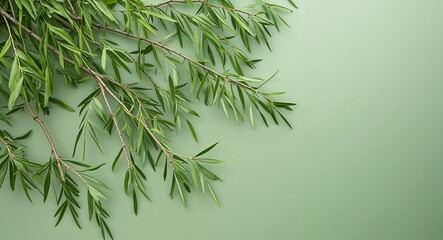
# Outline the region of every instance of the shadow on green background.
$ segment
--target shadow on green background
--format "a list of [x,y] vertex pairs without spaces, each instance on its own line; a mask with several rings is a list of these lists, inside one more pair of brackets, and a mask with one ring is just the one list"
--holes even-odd
[[[272,38],[273,52],[269,54],[264,47],[254,48],[253,55],[265,58],[253,75],[269,76],[279,68],[279,74],[266,88],[288,92],[282,99],[296,102],[300,105],[287,117],[294,124],[294,131],[284,126],[266,128],[260,125],[254,130],[247,124],[237,126],[232,120],[227,122],[221,109],[211,108],[198,104],[201,117],[194,122],[200,134],[201,145],[194,144],[187,130],[172,138],[172,144],[179,152],[192,153],[216,141],[222,142],[212,156],[224,159],[228,162],[216,170],[225,182],[215,185],[222,204],[220,209],[212,203],[209,195],[193,194],[189,197],[189,208],[183,208],[178,198],[171,200],[167,197],[168,185],[162,181],[161,173],[149,173],[149,189],[154,203],[142,202],[139,216],[133,216],[131,199],[124,195],[122,184],[124,171],[120,169],[113,175],[107,165],[103,179],[114,187],[106,204],[111,213],[110,226],[116,239],[266,240],[270,239],[333,240],[408,240],[443,240],[443,13],[443,2],[428,0],[407,2],[398,0],[378,1],[312,0],[298,2],[299,10],[287,17],[292,29],[286,29]],[[59,227],[55,228],[52,216],[56,209],[52,202],[43,205],[39,199],[30,205],[20,191],[12,192],[4,186],[0,195],[0,239],[9,240],[48,239],[101,239],[95,224],[87,222],[86,203],[83,201],[82,230],[77,229],[70,218],[66,217]],[[54,110],[53,118],[46,119],[59,144],[60,151],[69,156],[77,129],[78,120],[76,115]],[[49,152],[35,124],[24,115],[13,120],[25,128],[33,126],[35,134],[30,142],[32,155],[45,161]],[[104,156],[90,151],[90,156],[98,162],[111,161],[118,150],[118,142],[110,142]],[[73,95],[70,103],[75,106],[89,90],[83,87]]]

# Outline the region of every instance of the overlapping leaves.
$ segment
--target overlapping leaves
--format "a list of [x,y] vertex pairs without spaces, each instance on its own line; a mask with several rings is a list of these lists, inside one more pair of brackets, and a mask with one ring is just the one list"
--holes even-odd
[[[224,162],[206,156],[217,144],[207,147],[195,155],[184,155],[176,152],[167,144],[170,131],[180,131],[183,125],[198,143],[198,128],[192,124],[193,118],[201,116],[191,107],[194,99],[202,100],[206,105],[218,105],[228,119],[233,118],[238,122],[249,121],[253,127],[258,117],[267,126],[270,119],[278,125],[281,121],[292,127],[282,111],[292,110],[293,103],[273,100],[284,92],[266,92],[262,87],[273,77],[266,79],[248,76],[246,69],[253,69],[260,60],[250,57],[250,51],[255,44],[264,44],[271,50],[269,39],[274,31],[287,24],[281,14],[292,11],[290,8],[260,0],[251,5],[240,7],[228,0],[171,0],[152,4],[137,0],[42,1],[14,0],[0,3],[0,90],[8,110],[0,113],[0,120],[11,126],[10,115],[19,111],[27,111],[43,130],[51,149],[48,162],[29,159],[20,141],[30,134],[14,137],[5,130],[0,130],[0,139],[4,146],[0,161],[0,186],[8,179],[11,189],[15,189],[16,181],[20,182],[26,196],[31,200],[30,190],[34,189],[42,194],[44,202],[53,192],[58,206],[54,215],[57,226],[68,212],[80,228],[79,218],[81,187],[85,188],[89,219],[95,219],[103,237],[113,237],[106,221],[109,215],[103,204],[108,186],[93,175],[103,164],[93,166],[88,163],[87,149],[102,149],[101,138],[116,137],[122,146],[109,161],[112,170],[124,169],[124,192],[132,198],[135,213],[138,214],[141,197],[150,200],[147,182],[148,165],[154,170],[162,169],[164,180],[170,182],[170,197],[178,196],[187,205],[187,193],[198,190],[211,196],[216,204],[221,205],[212,183],[221,180],[212,170],[210,165]],[[48,114],[54,105],[70,111],[77,111],[80,119],[72,157],[82,161],[62,157],[70,154],[59,153],[47,127],[39,117],[39,113]],[[80,84],[93,81],[96,85],[75,109],[64,102],[68,99],[54,98],[54,85],[63,78],[65,86],[64,93],[56,95],[67,97]],[[120,47],[123,36],[125,43],[130,42],[131,50]],[[296,7],[293,1],[287,0],[289,6]]]

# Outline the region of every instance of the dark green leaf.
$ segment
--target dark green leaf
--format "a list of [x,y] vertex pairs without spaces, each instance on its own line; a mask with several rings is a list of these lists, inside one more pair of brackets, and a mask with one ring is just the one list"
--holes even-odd
[[112,171],[114,171],[117,163],[123,151],[124,147],[120,148],[120,149],[113,162],[112,167]]
[[50,186],[51,182],[51,170],[48,170],[48,171],[45,178],[44,187],[44,201],[45,203],[48,196]]
[[195,155],[195,157],[198,157],[205,154],[206,153],[212,150],[218,143],[218,142],[214,144],[207,148]]
[[186,120],[188,126],[190,130],[195,141],[198,142],[198,139],[195,131],[193,125],[189,122],[191,121]]
[[217,205],[218,206],[220,207],[221,205],[217,197],[215,192],[212,187],[212,185],[208,182],[206,182],[209,190],[214,201]]
[[138,205],[137,196],[135,190],[132,192],[133,200],[133,209],[136,216],[138,213]]

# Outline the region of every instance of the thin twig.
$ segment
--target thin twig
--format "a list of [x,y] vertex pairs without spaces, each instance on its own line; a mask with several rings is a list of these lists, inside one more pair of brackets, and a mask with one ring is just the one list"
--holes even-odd
[[221,78],[226,81],[240,86],[254,92],[258,94],[263,94],[263,93],[252,87],[248,85],[241,82],[235,80],[226,75],[219,73],[197,61],[175,50],[161,43],[147,38],[135,36],[135,35],[116,29],[103,25],[95,23],[91,24],[98,28],[104,29],[122,35],[132,38],[141,40],[172,53],[199,67],[212,74]]
[[[189,57],[176,50],[169,47],[161,43],[147,38],[136,36],[127,32],[100,24],[92,22],[92,26],[98,28],[103,29],[125,36],[135,39],[143,41],[172,53],[195,65],[212,74],[216,76],[221,78],[226,81],[242,87],[262,96],[265,99],[272,102],[265,94],[258,89],[241,82],[235,80],[224,74],[222,74]],[[76,20],[81,20],[81,18],[75,15],[71,14],[70,17]]]
[[[84,181],[85,181],[78,172],[73,169],[68,165],[64,163],[57,151],[55,144],[49,132],[44,123],[35,113],[27,100],[28,99],[23,98],[26,106],[34,120],[39,124],[43,131],[50,145],[51,151],[56,160],[57,165],[60,176],[62,181],[65,181],[65,174],[63,170],[62,164],[69,170],[78,176]],[[22,25],[13,17],[6,12],[1,6],[0,8],[0,15],[5,19],[6,23],[9,21],[15,25],[20,27],[24,31],[33,38],[38,41],[41,41],[41,37],[35,34],[33,31]],[[93,75],[93,71],[83,66],[79,67],[84,71]],[[52,45],[48,45],[48,48],[56,54],[58,54],[58,50],[54,47]],[[74,61],[64,56],[64,60],[72,64],[76,64]],[[12,39],[12,34],[11,37]]]
[[42,120],[36,115],[27,99],[23,97],[24,102],[32,117],[40,126],[44,133],[47,139],[51,149],[51,151],[56,161],[60,176],[63,182],[64,180],[65,182],[65,174],[62,167],[62,162],[63,162],[60,156],[57,151],[55,144],[47,128]]
[[67,164],[63,161],[61,162],[64,166],[64,167],[73,173],[78,176],[78,178],[84,182],[87,187],[91,186],[90,185],[86,179],[76,170]]
[[100,83],[99,85],[102,96],[105,102],[105,104],[109,112],[110,117],[111,117],[115,127],[121,143],[123,150],[124,151],[128,166],[128,168],[131,168],[132,167],[132,163],[130,159],[130,156],[128,150],[128,146],[125,142],[120,128],[118,122],[106,96],[106,93],[102,85]]
[[[174,171],[177,169],[173,163],[172,156],[175,154],[170,152],[172,151],[167,150],[163,145],[158,139],[155,135],[146,124],[145,121],[142,121],[141,123],[148,133],[159,147],[160,147],[161,150],[165,155],[168,161],[172,166]],[[171,154],[173,155],[170,155]]]
[[16,156],[14,154],[10,145],[4,138],[0,137],[0,139],[3,143],[4,144],[6,149],[7,149],[8,154],[11,159],[14,160],[16,159]]
[[[118,34],[143,41],[165,50],[174,54],[195,65],[212,74],[221,78],[226,81],[240,86],[263,96],[264,98],[270,100],[265,96],[264,96],[262,92],[255,88],[241,82],[235,80],[226,75],[220,73],[189,57],[176,50],[169,47],[161,43],[147,38],[136,36],[127,32],[100,24],[96,23],[91,23],[94,27],[107,30]],[[69,16],[76,20],[82,20],[79,16],[71,15]]]

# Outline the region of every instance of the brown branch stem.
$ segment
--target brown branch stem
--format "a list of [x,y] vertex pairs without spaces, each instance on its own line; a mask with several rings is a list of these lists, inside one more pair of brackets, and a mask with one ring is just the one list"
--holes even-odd
[[100,84],[99,83],[100,90],[106,106],[109,112],[109,114],[112,119],[118,135],[119,137],[120,142],[124,151],[126,160],[127,160],[128,168],[130,168],[132,167],[132,163],[130,159],[129,151],[128,150],[128,146],[125,142],[123,138],[123,136],[120,127],[113,111],[106,96],[106,93],[102,85]]
[[118,29],[111,28],[97,23],[93,23],[92,25],[98,28],[104,29],[115,33],[135,39],[138,39],[151,44],[154,46],[158,47],[174,54],[195,65],[212,74],[221,78],[226,81],[240,86],[244,88],[254,92],[258,94],[264,94],[257,89],[256,89],[248,85],[241,82],[235,80],[226,75],[220,73],[191,58],[174,49],[171,48],[161,43],[147,38],[135,36],[135,35],[122,31]]
[[[216,76],[221,78],[226,81],[242,87],[262,96],[264,98],[269,101],[272,101],[260,91],[256,88],[250,86],[244,83],[235,80],[224,74],[222,74],[210,68],[186,55],[159,42],[143,37],[139,37],[124,31],[93,22],[92,25],[97,28],[103,29],[125,36],[143,41],[172,53],[195,65],[208,72]],[[81,20],[81,18],[72,14],[69,16],[76,20]],[[170,2],[183,2],[181,1],[167,1]],[[152,79],[148,79],[150,80],[154,83]],[[196,2],[202,2],[201,0]]]
[[16,158],[12,150],[10,145],[4,138],[0,137],[0,141],[3,142],[4,146],[5,144],[5,147],[7,150],[9,156],[12,160],[16,159]]
[[60,156],[57,151],[55,144],[49,132],[49,131],[44,123],[35,113],[27,99],[23,97],[24,102],[32,117],[38,124],[41,128],[45,135],[50,146],[52,154],[56,160],[57,165],[60,176],[62,181],[65,181],[65,174],[62,167],[62,162],[63,162]]

